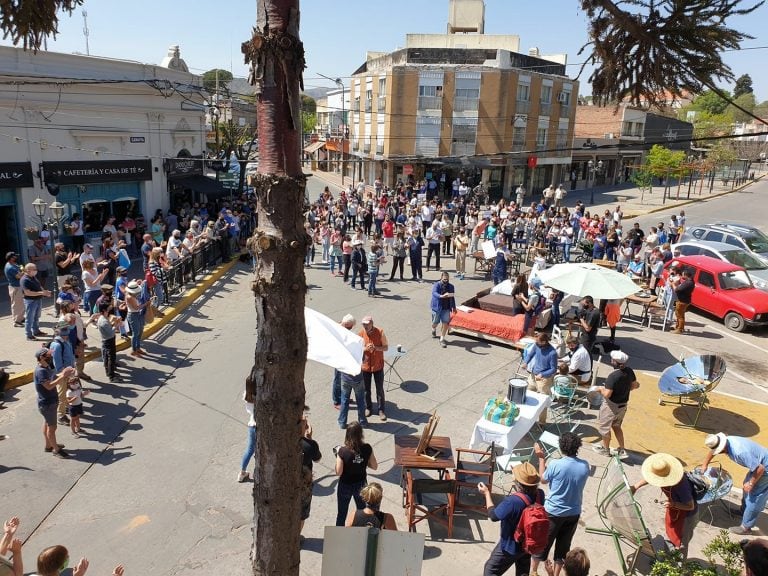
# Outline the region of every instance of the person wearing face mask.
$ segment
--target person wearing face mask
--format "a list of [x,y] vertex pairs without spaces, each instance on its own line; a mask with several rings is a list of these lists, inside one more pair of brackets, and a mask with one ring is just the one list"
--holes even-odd
[[[55,336],[49,347],[52,357],[53,368],[58,373],[62,372],[69,367],[76,368],[74,351],[69,339],[69,334],[71,327],[69,321],[63,320],[57,324]],[[67,408],[67,402],[66,397],[67,385],[66,380],[58,384],[58,395],[59,399],[58,412],[58,423],[67,425],[71,422],[66,414]]]
[[21,277],[20,284],[23,296],[24,308],[24,324],[27,340],[36,340],[38,336],[44,336],[47,334],[40,330],[39,323],[42,307],[42,298],[51,296],[51,292],[43,288],[37,277],[37,269],[36,265],[32,263],[27,263],[24,268],[24,275]]
[[578,316],[579,337],[579,341],[584,347],[592,358],[592,352],[597,336],[600,320],[600,312],[595,306],[592,296],[585,296],[581,302],[582,306]]
[[431,333],[433,338],[438,338],[436,330],[439,323],[441,325],[440,344],[444,349],[448,346],[445,339],[448,331],[451,314],[456,312],[456,305],[454,296],[455,292],[455,288],[449,281],[449,274],[446,272],[442,272],[440,281],[436,282],[433,286],[431,299],[432,325]]
[[[528,389],[548,396],[551,391],[555,374],[558,369],[557,351],[550,343],[549,333],[540,332],[536,337],[536,343],[524,352],[524,361],[522,367],[529,371],[528,384]],[[547,411],[543,410],[539,418],[540,424],[545,424],[547,419]]]
[[33,379],[37,397],[38,410],[44,418],[43,433],[45,444],[45,452],[53,453],[56,457],[67,458],[68,454],[63,450],[64,446],[57,443],[56,437],[57,421],[57,407],[59,403],[58,386],[64,386],[66,391],[66,384],[69,378],[76,375],[76,369],[70,366],[57,373],[53,366],[52,353],[48,348],[41,348],[34,353],[38,364],[34,370]]

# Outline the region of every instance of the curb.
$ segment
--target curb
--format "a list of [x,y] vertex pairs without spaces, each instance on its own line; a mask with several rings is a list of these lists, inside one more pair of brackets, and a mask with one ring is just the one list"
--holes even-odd
[[[229,262],[222,265],[199,281],[182,296],[174,305],[166,310],[163,317],[156,318],[153,322],[145,327],[142,337],[150,337],[166,325],[203,294],[238,262],[237,254]],[[11,375],[5,389],[7,390],[20,387],[32,382],[34,371],[30,370]],[[86,353],[85,360],[90,361],[101,357],[100,349]],[[121,339],[116,346],[118,352],[130,348],[130,342]]]
[[738,192],[762,180],[762,174],[761,176],[738,187],[731,190],[708,195],[706,197],[700,196],[694,199],[687,199],[680,201],[673,201],[676,203],[668,205],[657,207],[647,211],[643,211],[623,216],[625,220],[639,217],[671,209],[704,201],[709,199],[721,197],[733,193]]

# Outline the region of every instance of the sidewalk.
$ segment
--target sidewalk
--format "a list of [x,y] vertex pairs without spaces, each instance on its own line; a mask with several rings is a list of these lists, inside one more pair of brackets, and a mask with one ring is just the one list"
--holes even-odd
[[[688,183],[681,183],[679,189],[676,181],[668,190],[669,197],[664,198],[664,187],[656,185],[650,190],[643,191],[629,183],[568,191],[564,204],[567,208],[573,208],[580,199],[592,213],[602,214],[606,210],[613,210],[617,205],[621,205],[625,220],[656,212],[675,209],[682,206],[738,191],[763,178],[766,173],[757,174],[755,181],[748,181],[740,186],[734,186],[732,181],[726,186],[717,178],[710,193],[708,181],[704,182],[701,191],[702,182],[697,180],[690,187],[690,198]],[[342,189],[340,174],[317,170],[312,173],[312,178],[329,185],[335,194]],[[345,187],[352,182],[351,178],[345,178]],[[527,196],[526,202],[540,199]]]
[[[42,345],[43,341],[26,341],[24,328],[13,328],[9,310],[9,303],[7,297],[2,300],[0,323],[4,326],[3,337],[0,341],[0,365],[11,375],[5,391],[31,382],[35,363],[33,353]],[[156,317],[154,321],[146,326],[143,336],[147,338],[158,331],[200,296],[219,278],[230,270],[238,260],[234,257],[230,262],[218,265],[210,274],[201,277],[193,286],[186,288],[184,293],[170,306],[163,309],[165,317]],[[52,298],[47,298],[40,319],[41,329],[52,337],[56,321]],[[86,349],[86,362],[101,358],[100,343],[97,329],[90,327],[88,345]],[[141,259],[133,262],[128,274],[132,278],[141,277]],[[130,341],[118,339],[117,348],[118,352],[129,348]]]

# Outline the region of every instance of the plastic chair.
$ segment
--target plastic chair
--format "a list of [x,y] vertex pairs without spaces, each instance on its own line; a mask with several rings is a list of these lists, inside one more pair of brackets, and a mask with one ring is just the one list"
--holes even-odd
[[586,396],[577,393],[578,387],[578,381],[573,376],[569,376],[567,385],[558,384],[554,385],[550,394],[552,401],[549,407],[550,421],[555,424],[559,432],[563,423],[570,428],[573,424],[573,415],[581,410],[589,407],[589,403]]
[[[414,479],[411,470],[406,470],[406,518],[408,530],[414,532],[417,523],[430,518],[446,526],[448,538],[452,537],[456,484],[454,480],[450,478],[450,473],[446,471],[443,479]],[[431,505],[422,501],[424,496],[437,496],[441,500],[435,505]]]
[[496,456],[497,486],[503,487],[506,475],[512,473],[514,466],[526,462],[530,462],[533,458],[534,454],[533,447],[517,448],[510,452]]
[[[479,495],[477,489],[478,483],[483,482],[492,490],[493,482],[493,477],[496,467],[495,446],[493,442],[486,451],[460,448],[456,450],[457,460],[455,469],[456,497],[455,507],[485,511],[484,498],[482,505],[470,504],[461,502],[462,489],[468,489]],[[461,458],[469,454],[471,458]]]

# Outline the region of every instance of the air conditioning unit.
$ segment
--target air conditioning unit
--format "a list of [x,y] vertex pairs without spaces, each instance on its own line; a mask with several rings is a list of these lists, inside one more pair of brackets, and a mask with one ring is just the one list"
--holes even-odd
[[515,114],[513,119],[512,120],[512,125],[516,127],[523,127],[527,125],[527,120],[528,116],[525,114]]
[[615,134],[613,133],[605,133],[604,135],[604,139],[613,139],[615,138]]
[[558,93],[558,102],[562,104],[563,104],[569,101],[568,100],[569,93],[562,91]]

